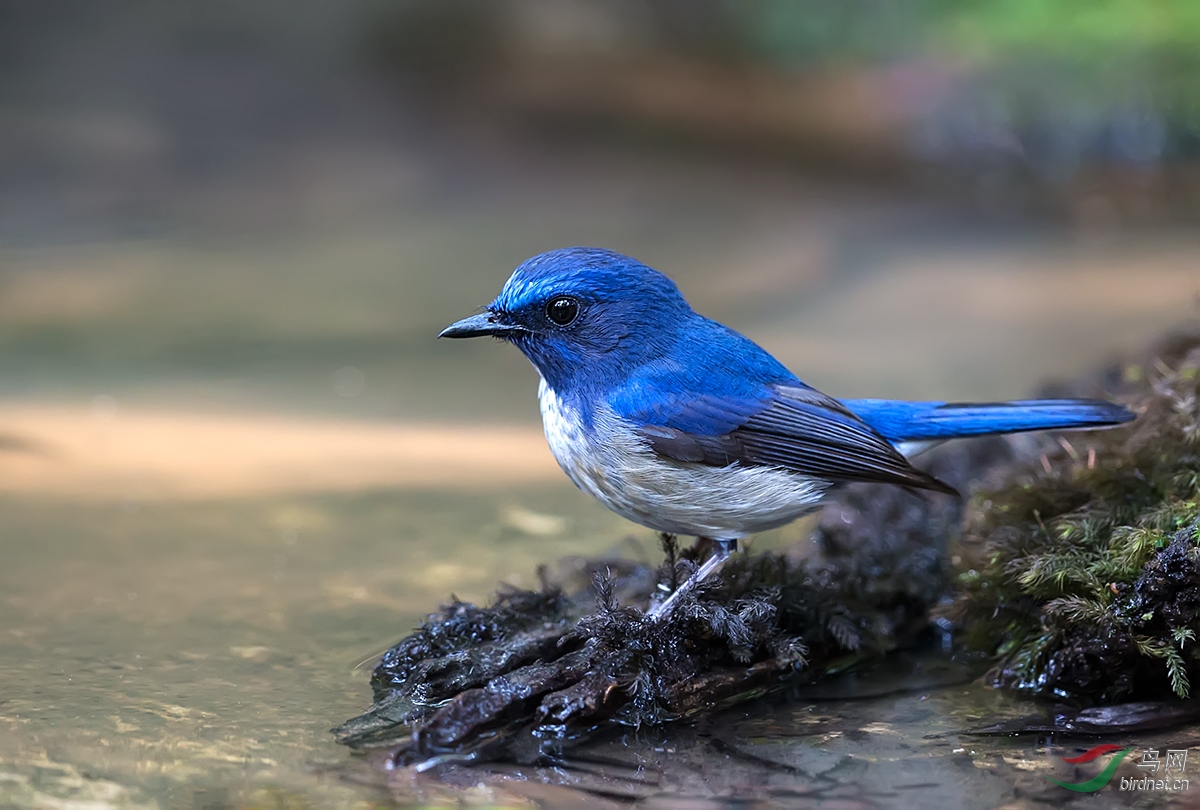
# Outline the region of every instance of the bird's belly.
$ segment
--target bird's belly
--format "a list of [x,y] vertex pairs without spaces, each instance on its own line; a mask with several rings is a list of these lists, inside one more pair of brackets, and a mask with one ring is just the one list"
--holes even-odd
[[659,531],[728,540],[781,526],[815,509],[829,483],[775,467],[746,467],[735,464],[720,468],[659,458],[638,435],[608,409],[594,412],[590,431],[585,428],[578,412],[560,399],[543,381],[538,392],[547,440],[558,463],[576,485],[625,518]]

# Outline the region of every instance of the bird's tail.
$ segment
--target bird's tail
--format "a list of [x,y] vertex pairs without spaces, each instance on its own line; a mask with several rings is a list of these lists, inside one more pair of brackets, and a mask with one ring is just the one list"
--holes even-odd
[[843,404],[883,436],[893,442],[930,440],[1053,429],[1097,428],[1124,423],[1136,418],[1132,412],[1119,404],[1098,400],[1072,399],[1056,399],[987,403],[911,402],[867,399],[863,400],[844,400]]

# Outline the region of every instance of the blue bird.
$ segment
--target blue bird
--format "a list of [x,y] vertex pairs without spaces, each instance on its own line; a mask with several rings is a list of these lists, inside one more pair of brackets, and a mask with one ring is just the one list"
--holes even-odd
[[750,339],[693,311],[670,278],[627,256],[603,249],[579,247],[543,252],[520,265],[485,311],[450,325],[439,338],[497,337],[517,346],[540,372],[539,400],[547,441],[558,463],[576,485],[625,518],[661,532],[706,538],[714,542],[714,553],[679,589],[654,609],[654,616],[665,617],[680,595],[717,570],[743,536],[782,526],[814,510],[833,487],[849,481],[879,482],[958,495],[953,487],[912,466],[897,446],[903,443],[1035,430],[1102,427],[1127,422],[1135,416],[1122,406],[1104,401],[1064,399],[977,404],[834,399],[810,387]]

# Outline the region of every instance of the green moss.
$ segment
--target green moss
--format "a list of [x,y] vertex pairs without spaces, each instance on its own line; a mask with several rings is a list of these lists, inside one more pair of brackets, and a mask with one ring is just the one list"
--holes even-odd
[[1127,428],[1059,437],[1025,469],[1017,469],[1001,487],[973,498],[963,538],[964,557],[974,562],[958,576],[961,589],[954,608],[970,644],[999,656],[994,682],[1035,694],[1090,703],[1157,697],[1167,692],[1186,698],[1200,673],[1200,647],[1195,636],[1200,610],[1200,334],[1176,340],[1148,362],[1125,367],[1114,387],[1140,416]]

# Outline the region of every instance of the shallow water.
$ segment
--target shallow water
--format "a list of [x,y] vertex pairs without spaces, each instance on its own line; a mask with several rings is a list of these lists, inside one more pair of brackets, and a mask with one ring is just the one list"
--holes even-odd
[[[636,166],[585,195],[554,185],[534,196],[433,213],[407,210],[351,227],[214,243],[180,238],[6,251],[0,326],[0,629],[0,807],[366,806],[385,795],[335,773],[349,759],[327,730],[367,706],[370,659],[448,596],[482,599],[502,581],[531,584],[536,564],[568,554],[652,554],[653,538],[594,505],[562,480],[537,434],[533,371],[510,348],[432,340],[438,328],[488,300],[520,257],[551,245],[576,242],[616,245],[672,273],[698,308],[749,333],[813,383],[834,394],[986,399],[1023,394],[1048,376],[1077,374],[1195,315],[1200,241],[1171,233],[1114,239],[974,226],[903,200],[809,191],[715,175],[680,188]],[[783,709],[753,709],[719,721],[758,756],[795,767],[778,779],[829,772],[845,784],[882,786],[871,803],[992,806],[1043,796],[1045,770],[1064,767],[1035,740],[964,742],[958,730],[1029,708],[974,683],[843,703],[797,701]],[[682,791],[754,792],[731,777],[687,771],[683,761],[663,784]],[[516,801],[517,793],[452,792],[428,786],[424,800]],[[433,438],[428,453],[387,433],[398,425]],[[755,541],[761,546],[795,541],[803,528],[793,527]],[[460,444],[444,447],[457,425],[479,431]],[[508,456],[521,474],[504,474]]]
[[[0,583],[4,697],[0,707],[0,759],[26,776],[31,768],[70,767],[131,789],[130,800],[172,801],[197,791],[231,788],[239,805],[254,788],[273,785],[318,793],[322,802],[353,802],[355,794],[305,775],[315,761],[344,759],[327,728],[361,709],[369,696],[362,660],[394,640],[451,591],[469,599],[483,597],[499,578],[529,580],[526,561],[560,554],[561,544],[511,528],[503,518],[511,504],[540,505],[559,493],[515,493],[484,497],[393,492],[180,504],[79,504],[2,502],[7,543]],[[579,550],[595,550],[601,541],[584,529]]]

